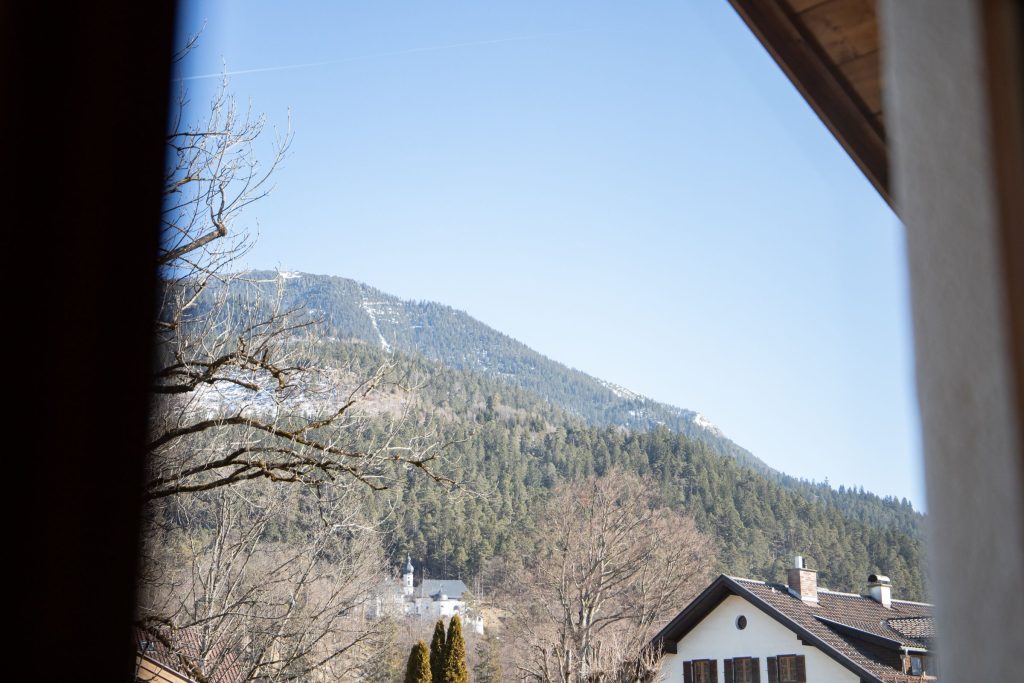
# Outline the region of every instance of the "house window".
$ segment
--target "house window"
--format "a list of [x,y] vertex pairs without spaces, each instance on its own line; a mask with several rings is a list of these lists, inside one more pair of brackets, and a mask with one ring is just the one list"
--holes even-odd
[[778,655],[780,656],[768,658],[769,683],[805,683],[806,679],[806,672],[805,657],[802,655]]
[[732,660],[732,664],[733,676],[732,681],[727,681],[727,683],[758,683],[759,678],[756,674],[757,664],[758,659],[746,658],[736,658]]
[[796,660],[796,656],[781,656],[778,658],[779,674],[779,679],[780,683],[798,683]]
[[684,679],[685,683],[718,683],[717,668],[717,660],[708,660],[703,660],[684,661]]
[[711,660],[702,660],[700,661],[695,661],[693,670],[694,676],[694,683],[712,683],[711,672]]

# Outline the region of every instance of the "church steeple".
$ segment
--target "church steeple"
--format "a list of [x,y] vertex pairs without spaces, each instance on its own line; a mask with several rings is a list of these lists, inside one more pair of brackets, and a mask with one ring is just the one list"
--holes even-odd
[[414,568],[411,560],[411,556],[407,556],[407,563],[402,575],[403,593],[407,595],[412,595],[414,584]]

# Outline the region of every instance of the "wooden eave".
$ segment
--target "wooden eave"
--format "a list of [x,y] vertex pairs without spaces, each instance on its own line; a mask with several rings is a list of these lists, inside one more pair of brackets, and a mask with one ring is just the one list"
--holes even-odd
[[878,22],[874,0],[728,0],[880,194],[892,206],[889,181],[888,152],[883,113]]

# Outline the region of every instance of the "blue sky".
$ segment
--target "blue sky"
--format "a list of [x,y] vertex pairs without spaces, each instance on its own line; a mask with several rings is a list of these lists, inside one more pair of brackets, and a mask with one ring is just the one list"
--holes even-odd
[[[244,219],[261,233],[248,265],[348,276],[405,298],[439,301],[461,309],[559,361],[662,401],[699,411],[770,465],[797,476],[897,495],[924,506],[902,229],[897,219],[724,0],[616,3],[586,2],[232,2],[187,2],[180,28],[188,33],[207,23],[199,46],[182,65],[183,77],[238,70],[230,89],[279,126],[291,115],[295,141],[272,195],[254,205]],[[213,79],[185,80],[194,104],[201,109]]]

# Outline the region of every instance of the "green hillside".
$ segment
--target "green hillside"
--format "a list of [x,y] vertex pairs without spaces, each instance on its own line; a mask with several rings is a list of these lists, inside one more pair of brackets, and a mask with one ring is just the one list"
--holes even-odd
[[[422,384],[414,429],[437,428],[452,444],[446,452],[451,474],[468,485],[473,493],[453,496],[412,472],[404,486],[370,498],[378,513],[390,515],[389,535],[396,558],[410,554],[434,576],[459,576],[469,580],[482,573],[492,558],[513,559],[532,552],[528,541],[547,493],[562,480],[598,474],[616,466],[646,476],[656,485],[663,502],[693,516],[700,528],[715,537],[719,553],[712,561],[717,571],[735,575],[782,580],[794,554],[802,554],[820,573],[820,584],[837,590],[860,591],[870,571],[890,574],[898,595],[909,600],[924,598],[921,537],[922,516],[904,501],[782,477],[768,476],[720,452],[712,444],[658,427],[648,432],[590,425],[526,391],[510,387],[477,373],[450,369],[429,361],[401,358],[413,381]],[[356,360],[356,366],[368,371],[384,358],[380,350],[365,344],[338,343],[333,347],[338,359]]]
[[[409,431],[437,430],[447,447],[448,473],[467,485],[468,492],[452,497],[434,483],[410,473],[406,484],[368,498],[368,504],[384,522],[395,558],[411,554],[432,576],[485,577],[491,560],[513,560],[531,552],[528,541],[548,492],[562,480],[597,474],[617,466],[650,478],[664,503],[690,514],[718,545],[715,570],[734,575],[781,580],[794,554],[802,554],[820,573],[820,584],[837,590],[859,591],[869,571],[891,575],[898,596],[912,600],[924,598],[921,539],[923,517],[904,501],[797,479],[772,470],[713,428],[701,425],[696,413],[639,397],[547,358],[461,312],[440,304],[403,301],[345,278],[295,274],[284,278],[270,272],[250,274],[267,296],[281,286],[286,303],[323,320],[322,363],[352,365],[357,372],[369,372],[386,359],[397,361],[418,388]],[[252,294],[240,289],[232,295],[247,298]]]

